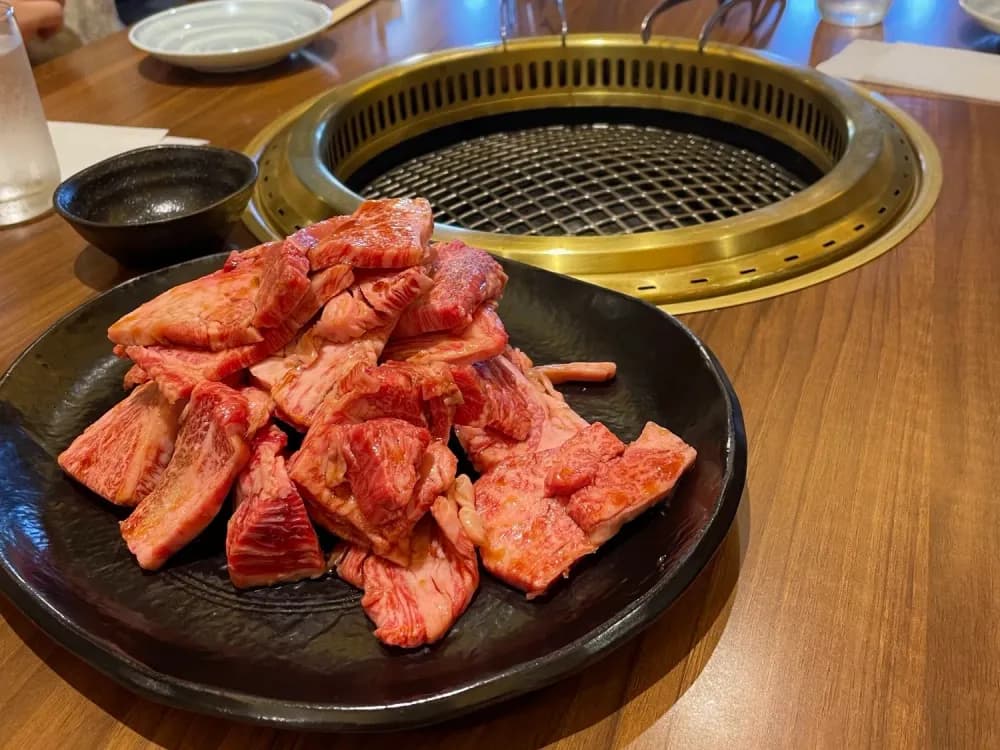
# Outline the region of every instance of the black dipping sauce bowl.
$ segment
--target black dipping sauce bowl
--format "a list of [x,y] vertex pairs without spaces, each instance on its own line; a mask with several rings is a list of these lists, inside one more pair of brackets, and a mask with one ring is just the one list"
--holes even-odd
[[54,208],[82,237],[123,264],[135,268],[156,268],[219,251],[248,203],[257,175],[256,163],[243,153],[215,147],[163,145],[137,149],[107,159],[71,176],[58,186],[53,196]]

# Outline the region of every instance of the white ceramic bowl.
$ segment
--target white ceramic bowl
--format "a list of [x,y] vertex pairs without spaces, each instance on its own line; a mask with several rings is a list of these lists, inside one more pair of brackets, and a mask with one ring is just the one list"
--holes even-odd
[[986,28],[996,33],[1000,33],[1000,0],[960,0],[960,5],[964,11],[975,19]]
[[129,40],[133,46],[163,61],[205,72],[229,72],[250,70],[273,64],[307,43],[326,29],[331,20],[332,12],[328,7],[312,0],[211,0],[170,9],[144,19],[130,29]]

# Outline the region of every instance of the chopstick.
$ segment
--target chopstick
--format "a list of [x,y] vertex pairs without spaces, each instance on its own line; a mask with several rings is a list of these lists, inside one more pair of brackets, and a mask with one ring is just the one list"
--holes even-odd
[[347,1],[333,8],[330,22],[327,27],[328,29],[375,1],[373,0],[347,0]]

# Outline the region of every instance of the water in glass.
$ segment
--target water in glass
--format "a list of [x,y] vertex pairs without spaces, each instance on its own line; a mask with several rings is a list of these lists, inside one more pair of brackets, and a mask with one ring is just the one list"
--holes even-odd
[[871,26],[881,23],[887,13],[891,0],[818,0],[818,6],[823,20],[836,25],[851,27],[862,27]]
[[0,1],[0,109],[3,127],[0,131],[0,226],[13,224],[28,220],[46,212],[51,206],[51,196],[60,179],[59,168],[45,117],[21,35],[17,27],[12,7]]

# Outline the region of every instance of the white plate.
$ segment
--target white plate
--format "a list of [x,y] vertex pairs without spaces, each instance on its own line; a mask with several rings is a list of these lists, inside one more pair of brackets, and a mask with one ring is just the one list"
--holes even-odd
[[277,62],[304,45],[326,29],[331,20],[332,12],[328,7],[312,0],[210,0],[167,10],[149,17],[132,27],[128,39],[134,47],[166,62],[206,72],[229,72],[255,69]]
[[960,4],[963,10],[988,29],[996,33],[1000,33],[1000,0],[960,0]]

